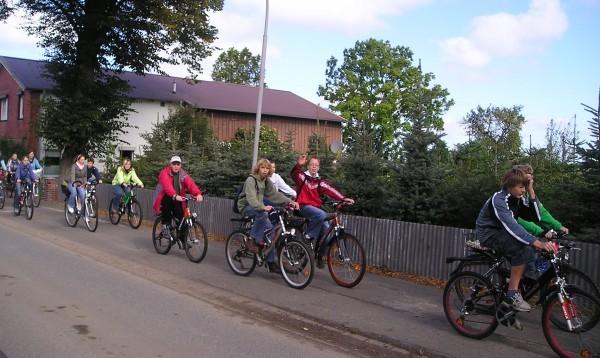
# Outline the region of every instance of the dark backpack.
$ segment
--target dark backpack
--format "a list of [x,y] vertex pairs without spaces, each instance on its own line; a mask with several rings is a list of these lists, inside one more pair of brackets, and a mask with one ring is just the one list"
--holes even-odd
[[[237,189],[233,200],[233,204],[232,211],[237,214],[241,214],[238,207],[238,202],[241,196],[244,195],[243,191],[244,187],[244,183],[240,184]],[[252,176],[250,176],[254,179],[256,192],[256,193],[258,197],[259,191],[258,184],[256,179]],[[265,185],[267,185],[266,183],[265,181]]]

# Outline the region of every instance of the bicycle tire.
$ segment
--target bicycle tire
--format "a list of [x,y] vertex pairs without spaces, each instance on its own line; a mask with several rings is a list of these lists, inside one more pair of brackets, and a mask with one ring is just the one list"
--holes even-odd
[[93,232],[97,231],[98,223],[98,214],[97,216],[98,208],[98,203],[96,197],[93,195],[88,198],[87,197],[85,201],[85,205],[84,220],[88,231]]
[[[460,334],[469,338],[480,339],[487,337],[494,332],[498,325],[496,317],[496,309],[499,303],[500,298],[495,292],[491,283],[483,276],[475,272],[463,271],[451,277],[444,288],[443,299],[443,305],[445,317],[453,328]],[[468,320],[464,318],[479,315],[488,318],[481,322]],[[465,327],[466,322],[471,322],[475,324],[480,324],[480,328]],[[453,299],[452,294],[457,294],[458,299]],[[453,314],[458,307],[458,315]],[[483,305],[479,303],[483,301]]]
[[6,191],[5,187],[3,183],[0,183],[0,209],[3,209],[5,204],[6,195]]
[[[562,357],[596,357],[600,356],[600,326],[600,301],[591,294],[576,287],[566,287],[567,297],[564,298],[564,303],[560,302],[558,290],[551,294],[544,304],[542,315],[542,326],[545,338],[552,350]],[[572,330],[560,328],[553,322],[553,318],[562,317],[563,321],[562,327],[569,327],[564,314],[572,315],[571,321],[574,325]]]
[[[40,206],[41,202],[42,192],[43,192],[42,187],[42,183],[40,182],[36,183],[35,183],[33,187],[33,204],[36,208]],[[37,189],[37,196],[36,193],[36,187]]]
[[153,245],[157,253],[162,255],[166,255],[170,250],[173,244],[171,238],[162,238],[161,222],[161,218],[159,215],[155,220],[153,225],[152,234]]
[[31,191],[27,191],[24,199],[24,203],[26,208],[26,218],[27,220],[31,220],[33,216],[34,212],[33,197],[33,192]]
[[128,206],[127,215],[128,213],[128,221],[130,226],[134,229],[138,229],[140,226],[142,222],[143,218],[143,213],[142,208],[138,201],[134,198],[133,198]]
[[[21,202],[17,202],[17,206],[15,207],[14,208],[13,212],[15,216],[20,216],[22,210],[22,206],[24,206],[19,203]],[[19,198],[15,198],[15,200],[19,201]]]
[[[285,282],[291,287],[295,289],[303,289],[309,285],[313,278],[314,274],[314,257],[311,251],[305,243],[290,236],[287,241],[278,251],[278,260],[282,276]],[[298,277],[297,281],[293,280]]]
[[[114,225],[118,225],[120,221],[122,214],[120,210],[119,209],[119,204],[115,198],[112,198],[109,204],[108,213],[110,222]],[[112,210],[115,209],[117,210]]]
[[[582,290],[587,292],[600,299],[600,290],[593,280],[581,270],[575,268],[568,265],[561,265],[561,272],[567,283],[571,286],[575,286]],[[544,286],[544,292],[550,293],[554,290],[553,286],[556,282],[552,281]]]
[[[186,239],[184,244],[185,250],[186,255],[191,262],[198,263],[202,261],[206,256],[208,244],[208,240],[206,232],[204,228],[201,224],[197,222],[193,222],[193,230],[188,229],[186,235]],[[192,238],[192,232],[194,236]]]
[[347,233],[345,233],[338,237],[333,238],[329,245],[327,252],[327,265],[331,276],[337,285],[347,288],[352,288],[359,284],[364,276],[366,269],[366,259],[364,249],[356,237]]
[[76,226],[79,219],[79,216],[75,213],[69,213],[68,208],[68,201],[66,198],[64,208],[65,218],[67,225],[71,227],[75,227]]
[[230,234],[226,241],[225,252],[228,264],[234,273],[241,276],[249,276],[254,270],[257,263],[256,254],[249,250],[247,244],[248,240],[252,240],[247,234],[247,232],[243,230],[236,230]]

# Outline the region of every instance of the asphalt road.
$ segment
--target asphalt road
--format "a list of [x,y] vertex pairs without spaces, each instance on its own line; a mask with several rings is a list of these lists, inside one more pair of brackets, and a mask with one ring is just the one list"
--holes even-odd
[[408,355],[471,357],[552,357],[553,353],[545,342],[539,323],[539,311],[522,317],[526,329],[522,332],[502,327],[482,342],[458,336],[450,327],[443,316],[440,289],[416,285],[405,281],[367,274],[359,286],[349,290],[336,286],[326,270],[319,271],[310,286],[300,291],[289,288],[280,277],[259,268],[249,277],[235,276],[226,264],[223,242],[209,242],[208,255],[202,263],[194,264],[188,261],[183,251],[175,249],[167,256],[155,254],[148,226],[135,230],[123,225],[114,226],[105,221],[100,222],[97,233],[89,233],[81,222],[75,229],[66,226],[60,207],[42,205],[30,223],[22,217],[15,217],[6,208],[0,212],[0,351],[9,356],[75,356],[96,355],[173,357],[196,356],[226,357],[361,356],[394,357]]

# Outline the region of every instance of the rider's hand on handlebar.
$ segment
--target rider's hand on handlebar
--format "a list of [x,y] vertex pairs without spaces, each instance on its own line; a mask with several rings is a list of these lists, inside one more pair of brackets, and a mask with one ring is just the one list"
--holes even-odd
[[559,231],[565,235],[568,235],[570,231],[569,230],[569,229],[563,226],[564,227],[561,227]]
[[355,201],[353,199],[349,198],[344,198],[343,202],[351,205],[354,204]]
[[557,249],[553,242],[543,242],[539,240],[535,240],[537,241],[534,241],[533,246],[538,249],[547,251],[548,252],[557,252]]
[[201,202],[203,199],[203,198],[202,194],[198,194],[195,198],[195,199],[197,202]]
[[550,240],[554,239],[555,238],[556,232],[553,230],[548,230],[543,236],[545,239]]
[[185,198],[179,195],[176,195],[175,198],[175,200],[181,202],[185,201]]
[[293,201],[292,200],[289,204],[290,207],[297,210],[298,208],[299,210],[299,204],[297,202]]
[[265,206],[264,206],[263,210],[267,212],[269,212],[273,210],[273,207],[269,205]]

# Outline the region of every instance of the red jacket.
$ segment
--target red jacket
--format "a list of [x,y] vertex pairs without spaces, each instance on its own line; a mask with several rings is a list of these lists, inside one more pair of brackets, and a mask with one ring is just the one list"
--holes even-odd
[[297,201],[300,206],[309,205],[320,208],[322,204],[320,195],[323,194],[334,200],[341,201],[346,197],[337,190],[327,181],[318,177],[312,177],[303,172],[301,166],[297,164],[293,169],[291,173],[293,179],[296,185],[297,197]]
[[[164,196],[172,197],[176,195],[184,196],[188,194],[195,196],[202,193],[200,189],[189,175],[183,170],[179,171],[180,181],[180,192],[176,194],[173,182],[173,175],[170,166],[167,166],[160,171],[158,178],[158,185],[156,189],[158,193],[153,205],[153,209],[157,215],[160,213],[160,208],[161,202]],[[186,208],[186,203],[182,202],[183,207]]]

